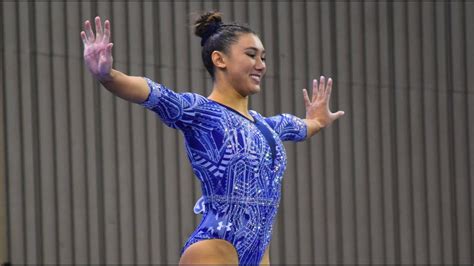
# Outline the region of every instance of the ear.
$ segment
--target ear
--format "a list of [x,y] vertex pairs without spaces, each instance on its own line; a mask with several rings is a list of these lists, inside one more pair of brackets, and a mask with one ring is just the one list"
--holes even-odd
[[213,63],[217,68],[224,69],[226,68],[226,58],[225,54],[219,51],[213,51],[211,55],[211,59]]

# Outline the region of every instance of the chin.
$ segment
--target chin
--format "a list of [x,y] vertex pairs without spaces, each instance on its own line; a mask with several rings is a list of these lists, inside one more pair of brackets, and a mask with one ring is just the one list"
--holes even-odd
[[241,96],[246,97],[246,96],[250,96],[252,95],[260,92],[261,88],[259,84],[257,86],[254,82],[254,84],[250,84],[246,86],[242,87],[241,87],[238,89],[237,90]]
[[260,86],[255,86],[257,87],[254,87],[248,90],[250,92],[247,94],[252,95],[260,92],[261,89]]

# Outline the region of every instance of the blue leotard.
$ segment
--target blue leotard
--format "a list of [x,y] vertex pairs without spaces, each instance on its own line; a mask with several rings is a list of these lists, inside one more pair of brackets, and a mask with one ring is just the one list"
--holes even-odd
[[146,79],[150,90],[149,98],[141,105],[155,112],[166,125],[180,130],[184,134],[186,151],[196,177],[201,181],[202,196],[195,205],[195,213],[202,212],[203,216],[199,225],[184,244],[181,254],[192,244],[202,240],[213,239],[222,239],[231,243],[237,252],[240,265],[255,265],[259,264],[271,239],[272,225],[278,209],[281,195],[281,183],[286,164],[286,156],[282,140],[300,141],[305,139],[307,133],[306,124],[301,119],[288,113],[266,118],[254,111],[250,110],[253,121],[230,108],[195,93],[176,93],[162,85]]

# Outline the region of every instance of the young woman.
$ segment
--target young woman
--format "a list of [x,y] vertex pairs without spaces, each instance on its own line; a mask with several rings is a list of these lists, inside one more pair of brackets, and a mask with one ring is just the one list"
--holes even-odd
[[164,123],[183,132],[187,153],[196,176],[201,182],[203,195],[194,208],[196,213],[203,212],[202,221],[185,243],[181,253],[180,264],[203,263],[232,264],[269,264],[268,249],[271,237],[272,225],[278,209],[281,193],[281,181],[286,165],[286,156],[282,140],[301,141],[312,136],[343,115],[342,111],[333,113],[328,109],[333,80],[321,77],[319,82],[314,80],[311,100],[304,89],[303,96],[306,109],[306,119],[301,119],[288,113],[267,117],[247,108],[249,96],[261,91],[260,84],[266,70],[264,46],[258,36],[250,28],[237,24],[223,24],[220,13],[210,12],[201,16],[195,23],[195,33],[201,40],[203,63],[213,79],[213,92],[207,97],[192,93],[177,93],[147,78],[128,76],[112,68],[112,45],[110,41],[110,21],[105,21],[104,30],[99,16],[95,18],[96,34],[92,31],[91,23],[87,20],[81,35],[84,45],[84,59],[89,70],[110,92],[128,101],[137,103],[157,113]]

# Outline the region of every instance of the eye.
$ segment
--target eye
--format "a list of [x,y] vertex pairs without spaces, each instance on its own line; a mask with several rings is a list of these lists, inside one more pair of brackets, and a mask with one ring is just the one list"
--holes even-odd
[[267,58],[263,57],[260,59],[265,62],[267,60],[265,59]]
[[251,53],[247,53],[248,56],[252,58],[253,58],[257,55]]

